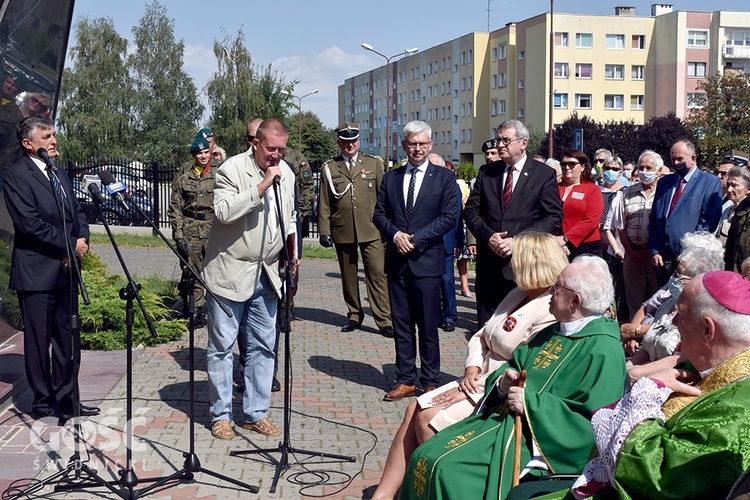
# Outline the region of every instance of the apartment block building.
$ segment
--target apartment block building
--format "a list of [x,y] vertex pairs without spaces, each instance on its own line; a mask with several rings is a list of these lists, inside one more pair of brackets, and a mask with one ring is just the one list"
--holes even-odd
[[[551,111],[553,123],[560,124],[574,112],[598,121],[627,120],[642,123],[671,111],[681,118],[704,102],[705,96],[697,86],[708,76],[729,70],[750,73],[750,12],[708,12],[674,11],[669,4],[653,4],[651,16],[637,16],[633,7],[616,7],[614,15],[542,14],[489,33],[474,32],[348,79],[339,88],[339,121],[359,121],[362,131],[362,150],[385,157],[386,124],[390,120],[390,159],[404,158],[400,145],[402,125],[414,119],[425,120],[433,129],[433,151],[448,159],[482,164],[481,143],[495,135],[497,125],[507,119],[518,119],[535,131],[547,131]],[[550,31],[554,31],[554,48],[550,50]],[[391,90],[392,107],[388,109],[388,86]]]

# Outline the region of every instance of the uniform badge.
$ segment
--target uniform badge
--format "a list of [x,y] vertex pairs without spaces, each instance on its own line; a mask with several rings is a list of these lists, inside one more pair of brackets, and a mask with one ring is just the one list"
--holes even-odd
[[503,325],[503,330],[507,332],[511,332],[515,327],[517,325],[517,321],[514,317],[510,316],[508,316],[505,321]]

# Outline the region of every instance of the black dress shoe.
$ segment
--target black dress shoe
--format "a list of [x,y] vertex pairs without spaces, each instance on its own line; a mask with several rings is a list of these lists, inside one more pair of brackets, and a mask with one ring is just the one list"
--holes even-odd
[[[79,417],[88,417],[95,416],[99,415],[101,411],[99,407],[92,407],[80,404],[80,410]],[[62,420],[69,420],[75,417],[72,411],[60,411],[57,416]]]
[[391,326],[387,326],[380,329],[380,333],[385,337],[390,338],[394,338],[394,331],[392,327]]
[[272,392],[279,392],[281,389],[281,385],[279,380],[275,377],[274,377],[272,382],[271,391]]
[[351,332],[361,327],[361,323],[356,322],[352,320],[350,320],[341,328],[341,332]]
[[453,332],[455,329],[455,324],[447,322],[445,322],[439,325],[442,330],[446,332]]
[[33,409],[29,414],[32,418],[37,420],[40,419],[53,416],[55,413],[55,411],[51,409],[43,409],[39,410],[37,409]]

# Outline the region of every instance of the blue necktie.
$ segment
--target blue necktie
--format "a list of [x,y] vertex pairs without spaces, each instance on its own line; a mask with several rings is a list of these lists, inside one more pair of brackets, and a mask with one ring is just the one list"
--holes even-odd
[[61,199],[65,207],[72,215],[72,210],[68,199],[62,187],[59,179],[55,171],[58,169],[48,166],[47,171],[50,181],[57,196],[60,201]]
[[416,176],[418,169],[412,167],[411,173],[411,177],[408,189],[407,198],[406,208],[406,212],[407,220],[411,219],[413,213],[414,203],[414,195],[416,180]]

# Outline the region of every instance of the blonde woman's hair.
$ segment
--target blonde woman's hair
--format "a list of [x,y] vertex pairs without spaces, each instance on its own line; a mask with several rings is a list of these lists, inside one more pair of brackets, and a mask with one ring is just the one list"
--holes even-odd
[[558,276],[568,264],[567,257],[554,236],[548,233],[534,232],[525,232],[513,237],[511,264],[517,286],[522,290],[527,291],[551,287],[556,281]]

